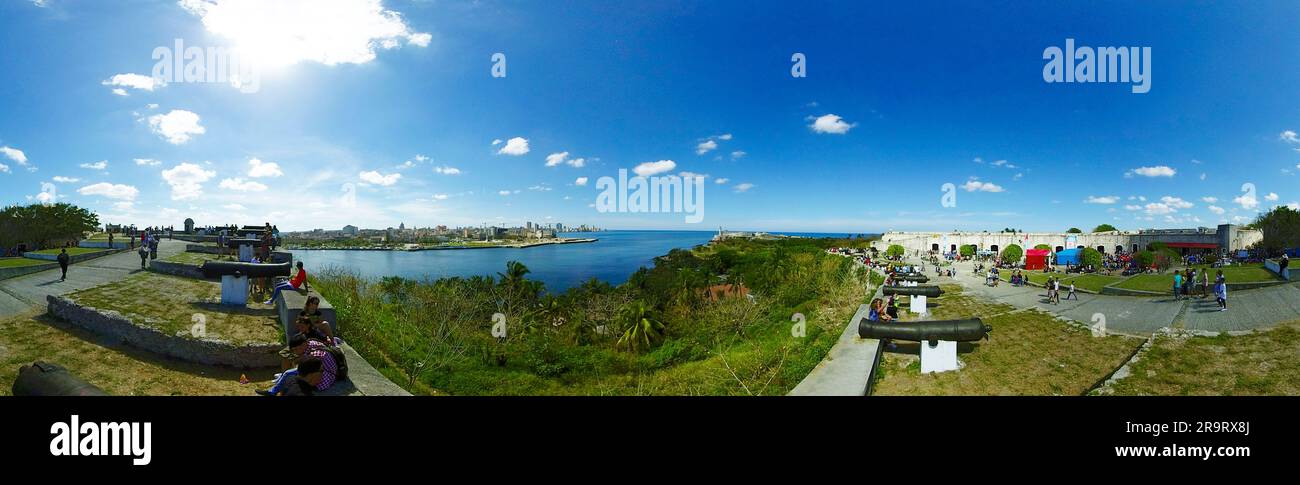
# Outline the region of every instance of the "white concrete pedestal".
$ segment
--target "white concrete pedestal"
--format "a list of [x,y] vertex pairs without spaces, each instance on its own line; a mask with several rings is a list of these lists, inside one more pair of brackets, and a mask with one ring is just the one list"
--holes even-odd
[[926,304],[927,300],[927,296],[915,295],[910,297],[910,311],[915,314],[922,315],[926,314],[928,312]]
[[244,262],[252,262],[254,253],[252,245],[239,245],[239,261]]
[[941,372],[958,370],[959,366],[957,356],[957,341],[920,341],[921,373]]
[[221,303],[225,305],[234,305],[243,306],[247,304],[249,289],[249,282],[247,276],[223,275],[221,278]]

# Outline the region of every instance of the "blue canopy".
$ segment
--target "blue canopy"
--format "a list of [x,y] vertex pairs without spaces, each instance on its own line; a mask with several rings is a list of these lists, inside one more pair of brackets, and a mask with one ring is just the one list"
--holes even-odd
[[1080,265],[1080,260],[1081,250],[1076,248],[1074,249],[1065,249],[1056,253],[1056,265],[1064,265],[1068,264],[1073,265]]

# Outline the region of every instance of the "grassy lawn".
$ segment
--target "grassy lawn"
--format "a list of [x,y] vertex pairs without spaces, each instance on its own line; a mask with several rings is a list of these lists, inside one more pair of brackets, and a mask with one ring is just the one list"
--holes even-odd
[[204,315],[207,337],[226,340],[238,345],[259,342],[278,342],[283,340],[283,333],[274,307],[250,302],[245,308],[220,305],[220,283],[151,273],[139,273],[119,281],[74,293],[68,296],[81,304],[104,310],[114,310],[126,315],[139,325],[147,325],[172,335],[189,335],[195,315]]
[[960,286],[944,285],[944,296],[930,300],[938,306],[931,309],[936,319],[950,319],[978,317],[993,327],[989,340],[973,343],[962,343],[958,345],[959,359],[966,365],[959,371],[924,375],[920,373],[919,346],[916,342],[898,342],[898,350],[882,356],[873,395],[1081,395],[1121,365],[1141,343],[1141,339],[1118,336],[1094,338],[1087,329],[1065,324],[1046,313],[1030,310],[1011,312],[1016,309],[1008,305],[987,302],[962,294]]
[[4,258],[0,258],[0,268],[11,268],[31,266],[51,263],[51,261],[32,259],[33,258],[17,257],[8,257]]
[[[206,261],[223,259],[220,255],[208,253],[192,252],[180,252],[175,255],[163,258],[163,261],[195,265],[201,265]],[[231,260],[232,258],[226,256],[225,260]]]
[[[44,315],[29,315],[0,321],[0,395],[9,395],[19,367],[40,360],[64,367],[77,376],[113,395],[243,395],[254,396],[253,389],[266,388],[271,381],[271,370],[244,371],[228,368],[190,363],[169,359],[116,342],[112,342]],[[252,383],[245,385],[239,383],[240,374],[246,374]]]
[[[89,248],[73,247],[71,248],[66,248],[69,255],[74,256],[84,254],[94,253],[106,251],[106,248]],[[54,248],[52,249],[48,249],[36,251],[30,251],[29,253],[37,254],[54,255],[60,254],[63,248]]]
[[[101,233],[95,233],[86,238],[87,241],[98,242],[108,242],[109,238],[107,233]],[[114,242],[128,241],[130,237],[129,235],[118,233],[114,233],[113,238]]]
[[[1072,282],[1080,289],[1095,292],[1100,292],[1103,287],[1119,281],[1123,279],[1122,277],[1096,274],[1074,274],[1066,275],[1063,273],[1044,273],[1035,271],[1033,272],[1022,272],[1031,282],[1041,286],[1044,284],[1048,277],[1053,276],[1060,277],[1063,288],[1067,286]],[[1003,271],[1000,276],[1003,281],[1009,281],[1010,277],[1010,271]]]
[[[1259,264],[1253,265],[1232,266],[1221,268],[1211,268],[1207,266],[1192,266],[1198,271],[1197,282],[1200,278],[1199,274],[1203,271],[1209,271],[1211,284],[1213,283],[1216,273],[1221,270],[1229,283],[1236,283],[1274,281],[1280,280],[1276,275]],[[1172,291],[1173,283],[1173,271],[1162,274],[1142,274],[1134,276],[1116,286],[1120,288],[1168,293]]]
[[1115,393],[1125,395],[1300,395],[1300,321],[1281,325],[1271,330],[1238,336],[1199,337],[1177,338],[1163,335],[1158,337],[1151,348],[1131,368],[1132,374],[1111,386]]

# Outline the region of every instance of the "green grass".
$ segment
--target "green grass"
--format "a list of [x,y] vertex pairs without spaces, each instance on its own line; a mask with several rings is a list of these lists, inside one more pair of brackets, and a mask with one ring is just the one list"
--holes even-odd
[[[101,252],[107,251],[105,248],[92,248],[72,247],[67,249],[67,253],[71,256]],[[50,255],[57,255],[61,253],[64,248],[54,248],[52,249],[47,249],[36,251],[30,251],[28,253]]]
[[[1232,266],[1221,268],[1211,268],[1207,266],[1193,266],[1198,272],[1196,280],[1199,284],[1200,278],[1199,272],[1209,271],[1211,284],[1213,282],[1218,271],[1222,271],[1228,283],[1266,282],[1280,280],[1276,275],[1259,264],[1254,265]],[[1135,275],[1115,286],[1119,288],[1166,293],[1171,293],[1173,285],[1173,271],[1162,274],[1143,274]]]
[[0,258],[0,268],[11,268],[32,266],[52,263],[51,261],[20,257],[9,257],[5,258]]
[[1110,387],[1117,395],[1300,395],[1300,322],[1290,322],[1270,330],[1237,336],[1222,335],[1215,337],[1182,337],[1158,336],[1150,349],[1130,367],[1131,374]]
[[[108,242],[108,233],[94,233],[84,240],[95,242]],[[128,241],[130,237],[126,234],[114,233],[113,240],[116,244],[116,242]]]
[[[1100,292],[1103,287],[1122,280],[1122,277],[1101,275],[1102,274],[1071,274],[1067,275],[1063,273],[1043,273],[1039,271],[1031,271],[1029,272],[1022,272],[1031,282],[1040,286],[1045,284],[1046,280],[1052,276],[1061,278],[1062,288],[1067,287],[1072,281],[1080,289],[1090,291],[1095,293]],[[1002,271],[1000,277],[1004,281],[1010,281],[1010,271]]]
[[1014,307],[989,302],[963,294],[960,286],[944,285],[944,295],[931,301],[938,304],[932,310],[934,319],[949,319],[978,317],[994,328],[987,341],[958,344],[959,358],[965,365],[958,371],[921,375],[919,364],[919,343],[897,341],[898,351],[884,353],[878,370],[884,374],[873,387],[873,395],[1081,395],[1123,363],[1141,343],[1141,339],[1120,336],[1092,337],[1089,330],[1062,322],[1049,314],[1033,310],[1014,311]]
[[[20,366],[40,360],[66,368],[73,374],[113,395],[238,395],[255,396],[253,389],[269,387],[272,370],[244,370],[184,362],[159,356],[72,326],[46,315],[24,315],[0,322],[0,396],[9,395]],[[240,375],[246,375],[251,383],[239,384]]]
[[236,345],[283,341],[283,332],[274,307],[251,302],[244,307],[234,307],[220,304],[220,283],[152,273],[139,273],[121,280],[97,287],[72,293],[68,296],[78,303],[100,309],[117,311],[131,319],[135,324],[152,327],[170,335],[190,336],[197,315],[202,315],[207,337],[228,341]]
[[224,259],[228,260],[233,259],[228,256],[224,258],[217,254],[197,252],[188,252],[183,252],[164,258],[162,261],[195,265],[201,265],[205,262],[215,260]]

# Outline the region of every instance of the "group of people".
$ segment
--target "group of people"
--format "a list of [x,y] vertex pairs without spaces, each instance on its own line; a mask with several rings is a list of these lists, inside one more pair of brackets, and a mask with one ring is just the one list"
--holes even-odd
[[347,376],[347,363],[340,346],[343,341],[334,335],[329,323],[323,320],[319,308],[320,298],[312,295],[296,317],[294,323],[296,333],[289,339],[288,346],[279,352],[283,359],[282,372],[275,375],[272,385],[267,389],[254,391],[258,394],[266,396],[291,395],[308,395],[328,389]]
[[[1175,270],[1172,290],[1175,300],[1189,299],[1194,295],[1204,299],[1209,296],[1210,287],[1209,280],[1209,271],[1204,269],[1198,272],[1196,268],[1189,268],[1185,270]],[[1227,293],[1226,280],[1221,269],[1216,274],[1212,290],[1221,311],[1227,311]]]
[[[1059,304],[1061,300],[1060,292],[1061,290],[1061,279],[1054,276],[1047,279],[1044,285],[1046,289],[1047,303],[1055,304]],[[1068,291],[1065,300],[1073,299],[1077,301],[1079,299],[1074,284],[1072,280],[1067,287]]]

